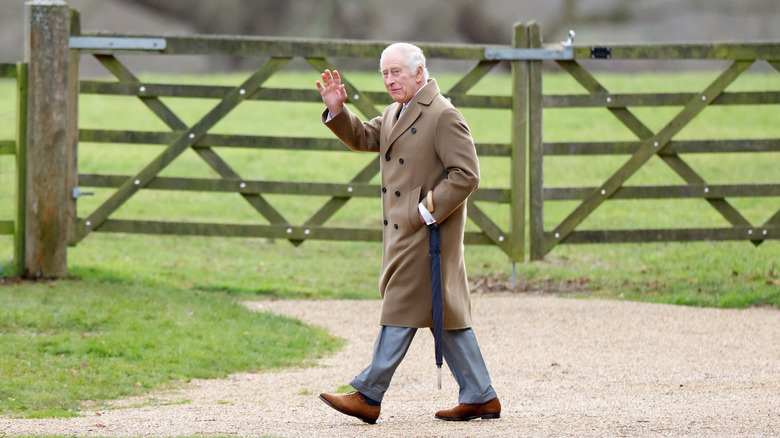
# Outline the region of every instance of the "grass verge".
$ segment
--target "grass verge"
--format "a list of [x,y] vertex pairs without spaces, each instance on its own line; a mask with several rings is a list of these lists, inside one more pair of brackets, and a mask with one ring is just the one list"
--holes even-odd
[[340,347],[342,341],[298,321],[266,313],[251,312],[234,299],[218,294],[170,287],[159,287],[129,282],[112,282],[86,278],[48,282],[4,284],[0,291],[0,412],[17,416],[59,416],[78,415],[80,401],[110,399],[138,394],[195,378],[218,378],[233,372],[298,365]]

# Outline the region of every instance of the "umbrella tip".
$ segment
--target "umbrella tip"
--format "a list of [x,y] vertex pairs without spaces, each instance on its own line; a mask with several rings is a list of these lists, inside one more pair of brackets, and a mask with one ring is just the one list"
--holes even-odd
[[437,365],[438,369],[438,387],[439,391],[441,389],[442,381],[442,372],[441,365]]

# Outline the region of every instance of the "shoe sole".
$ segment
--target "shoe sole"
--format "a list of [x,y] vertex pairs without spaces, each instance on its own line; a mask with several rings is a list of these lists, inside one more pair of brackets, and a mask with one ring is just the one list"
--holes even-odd
[[376,419],[372,419],[364,417],[354,414],[346,412],[341,409],[333,404],[323,397],[319,396],[320,399],[328,405],[339,412],[345,415],[352,416],[361,420],[366,423],[371,424],[376,424]]
[[435,418],[447,421],[467,421],[479,418],[484,420],[495,419],[500,418],[500,413],[495,413],[489,414],[476,415],[464,417],[449,417],[435,416]]

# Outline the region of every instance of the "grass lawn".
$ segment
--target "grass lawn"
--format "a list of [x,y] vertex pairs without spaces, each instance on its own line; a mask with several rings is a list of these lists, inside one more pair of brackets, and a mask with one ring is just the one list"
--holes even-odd
[[[95,232],[68,251],[69,272],[75,279],[36,283],[3,282],[0,297],[0,414],[27,416],[77,415],[80,401],[122,397],[200,377],[220,377],[230,372],[304,364],[342,345],[339,340],[294,320],[251,312],[238,304],[241,299],[376,299],[381,250],[379,243],[308,241],[297,247],[284,240],[133,235]],[[516,264],[518,289],[578,296],[725,307],[780,306],[780,240],[771,240],[756,247],[748,242],[710,242],[559,246],[542,261]],[[310,152],[216,148],[217,152],[245,179],[346,182],[374,157],[352,152]],[[141,190],[111,218],[258,224],[268,223],[237,194]],[[610,201],[578,229],[725,227],[728,223],[702,199],[665,201]],[[332,137],[319,122],[320,104],[245,102],[212,129],[213,133]],[[780,109],[769,106],[709,108],[674,139],[780,138]],[[748,154],[692,154],[683,158],[710,183],[778,182],[780,156],[776,153]],[[632,134],[604,109],[544,110],[546,141],[633,140]],[[81,95],[79,124],[86,129],[168,130],[134,97]],[[162,146],[84,143],[79,145],[79,170],[83,173],[134,174],[162,151]],[[625,156],[551,157],[544,164],[546,186],[597,185],[626,160]],[[701,91],[718,73],[697,72],[673,74],[596,74],[610,92],[649,91]],[[508,111],[462,109],[477,142],[507,142],[509,137]],[[468,274],[506,282],[512,265],[497,248],[470,246],[466,250]],[[377,228],[381,214],[378,199],[353,199],[326,224]],[[268,201],[293,223],[303,223],[327,198],[267,195]],[[762,224],[780,208],[777,197],[728,199],[753,224]],[[193,151],[186,151],[161,173],[165,176],[216,178],[216,174]],[[14,177],[13,156],[0,156],[0,221],[13,219]],[[653,160],[628,181],[628,185],[681,184],[682,180],[659,160]],[[480,160],[483,187],[507,188],[509,179],[509,160],[486,156]],[[186,124],[194,123],[215,104],[213,100],[162,99]],[[0,80],[0,139],[13,138],[13,83]],[[780,74],[749,72],[728,90],[780,90]],[[640,108],[633,112],[650,128],[658,131],[680,108]],[[270,85],[312,89],[317,73],[291,71],[272,79]],[[143,77],[148,82],[240,83],[248,74],[203,77]],[[572,201],[545,202],[545,229],[552,229],[577,205]],[[545,76],[545,94],[582,92],[570,77],[553,73]],[[85,188],[96,195],[78,200],[79,216],[86,217],[110,196],[113,190]],[[510,77],[498,73],[478,84],[476,93],[508,94]],[[345,72],[361,89],[382,90],[379,75]],[[0,267],[10,276],[13,240],[0,235]],[[507,228],[509,211],[505,205],[479,204],[501,227]],[[434,74],[444,90],[459,76]]]

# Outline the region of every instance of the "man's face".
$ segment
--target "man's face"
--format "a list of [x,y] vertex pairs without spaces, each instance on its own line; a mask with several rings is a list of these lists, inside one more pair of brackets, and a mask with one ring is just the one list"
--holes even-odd
[[385,87],[387,91],[394,100],[399,103],[405,103],[411,100],[414,96],[416,92],[423,84],[423,75],[421,66],[416,73],[411,72],[404,62],[402,51],[394,51],[389,53],[386,53],[382,61],[381,70]]

